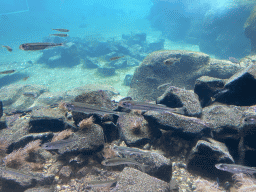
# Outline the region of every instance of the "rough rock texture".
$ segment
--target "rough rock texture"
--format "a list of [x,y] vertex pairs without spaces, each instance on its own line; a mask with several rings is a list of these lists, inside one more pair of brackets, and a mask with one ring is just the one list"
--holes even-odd
[[161,133],[158,129],[150,127],[147,122],[142,115],[128,114],[124,114],[118,118],[117,124],[119,130],[120,138],[125,141],[128,146],[131,146],[142,145],[149,142],[154,138],[160,137]]
[[183,107],[185,111],[185,115],[189,116],[200,117],[201,115],[202,110],[198,97],[193,91],[183,89],[176,87],[172,86],[168,88],[167,88],[164,94],[161,96],[157,98],[157,104],[163,104],[169,107],[174,108]]
[[71,129],[76,130],[76,128],[72,122],[68,122],[63,112],[61,111],[57,108],[41,108],[39,109],[35,109],[32,111],[29,124],[30,124],[30,127],[29,132],[32,133],[46,132],[50,131],[55,132],[63,131],[65,129]]
[[152,152],[140,154],[137,153],[133,154],[132,153],[130,154],[119,152],[117,152],[127,158],[131,158],[131,157],[142,164],[146,165],[145,172],[150,175],[157,178],[165,181],[168,182],[171,180],[172,176],[172,163],[169,159],[162,155],[156,152]]
[[217,78],[205,76],[202,76],[196,80],[195,85],[194,91],[199,97],[202,108],[212,103],[211,97],[215,95],[217,91],[223,89],[225,84],[224,80]]
[[[160,51],[154,52],[147,56],[139,67],[135,72],[130,86],[131,88],[127,94],[136,100],[155,100],[164,93],[164,89],[157,89],[158,87],[168,83],[169,85],[188,89],[193,89],[196,79],[204,75],[213,76],[217,76],[219,75],[223,78],[228,78],[234,73],[241,68],[239,65],[224,61],[225,65],[223,65],[223,61],[221,62],[217,60],[211,61],[210,57],[204,53],[187,51],[170,51]],[[172,59],[175,58],[179,60],[171,64],[167,64],[168,59]]]
[[[234,159],[233,159],[224,143],[222,143],[210,138],[205,139],[207,140],[199,140],[194,148],[192,149],[188,158],[188,162],[187,166],[188,170],[200,173],[201,174],[208,176],[208,177],[214,175],[220,171],[215,168],[215,164],[222,162],[223,163],[234,163]],[[224,175],[220,175],[221,178]]]
[[215,97],[215,101],[231,105],[244,106],[248,106],[256,104],[256,94],[251,90],[255,90],[256,86],[256,64],[251,64],[246,68],[239,72],[238,72],[231,77],[227,80],[225,82],[224,88],[219,92],[218,96]]
[[188,134],[192,136],[201,137],[202,135],[206,135],[210,134],[211,124],[210,124],[206,121],[193,117],[188,117],[181,115],[180,115],[173,113],[159,113],[151,111],[149,111],[144,114],[145,119],[146,119],[149,123],[154,125],[160,129],[169,130],[171,130],[181,134],[183,133]]
[[21,172],[17,170],[13,169],[5,168],[1,167],[0,170],[0,178],[2,182],[2,191],[10,191],[21,192],[28,188],[34,187],[36,185],[51,185],[54,179],[54,175],[46,175],[41,173]]
[[142,191],[153,192],[157,191],[161,192],[165,192],[169,191],[169,187],[168,183],[158,179],[150,176],[144,173],[132,168],[126,168],[119,174],[118,179],[119,177],[116,187],[111,190],[112,191],[128,192],[129,191]]

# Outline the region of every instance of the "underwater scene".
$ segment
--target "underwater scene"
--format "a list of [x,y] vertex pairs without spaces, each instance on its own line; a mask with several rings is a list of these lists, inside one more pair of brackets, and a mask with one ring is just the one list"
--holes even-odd
[[1,0],[0,6],[0,192],[169,192],[256,192],[256,50],[256,0],[250,0],[86,0]]

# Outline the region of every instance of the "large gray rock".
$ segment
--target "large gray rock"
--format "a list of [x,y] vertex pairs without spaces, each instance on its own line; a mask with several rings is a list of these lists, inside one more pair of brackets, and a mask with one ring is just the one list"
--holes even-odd
[[[209,56],[203,53],[198,52],[186,51],[160,51],[154,52],[147,56],[139,67],[135,72],[130,86],[131,88],[127,94],[136,100],[155,100],[164,93],[164,89],[159,89],[159,86],[166,84],[169,84],[169,86],[174,86],[184,88],[189,90],[193,89],[196,79],[204,75],[213,76],[217,76],[219,75],[223,78],[228,78],[234,73],[242,68],[238,65],[233,63],[216,60],[211,60]],[[171,61],[176,60],[176,63]],[[223,66],[223,62],[226,64]]]

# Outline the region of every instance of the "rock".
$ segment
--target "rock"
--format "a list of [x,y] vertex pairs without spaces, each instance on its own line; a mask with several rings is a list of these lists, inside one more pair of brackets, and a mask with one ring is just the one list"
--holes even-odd
[[15,191],[20,192],[37,185],[51,185],[54,179],[54,175],[46,175],[41,173],[27,172],[21,170],[17,170],[8,168],[1,167],[0,170],[0,176],[2,183],[2,191]]
[[[152,53],[146,57],[142,63],[137,69],[134,74],[133,77],[128,95],[137,100],[154,100],[158,97],[162,95],[164,91],[157,89],[159,86],[171,82],[172,86],[183,87],[187,89],[192,89],[195,80],[203,74],[197,74],[197,71],[204,66],[208,64],[210,59],[208,55],[202,53],[187,51],[158,51]],[[180,61],[172,65],[167,65],[163,62],[171,58],[175,58]]]
[[20,148],[26,147],[25,146],[25,145],[32,141],[34,141],[38,139],[42,140],[43,144],[45,142],[49,142],[52,138],[53,137],[53,133],[51,132],[46,132],[44,133],[38,133],[26,134],[26,135],[22,137],[17,140],[12,141],[9,145],[6,151],[7,154],[11,153],[11,152]]
[[226,81],[224,87],[219,93],[217,97],[215,97],[215,101],[231,105],[244,106],[250,106],[256,104],[256,94],[250,90],[254,90],[256,87],[256,64],[252,64],[243,70],[235,74],[227,80]]
[[255,34],[256,30],[256,6],[254,6],[253,10],[252,10],[250,15],[247,19],[244,25],[244,33],[246,37],[250,39],[251,43],[251,54],[255,54],[256,52],[256,40],[255,35],[252,34]]
[[49,131],[53,132],[57,132],[62,131],[66,129],[70,129],[75,130],[77,129],[73,124],[67,121],[64,113],[57,108],[38,108],[40,109],[35,109],[32,111],[29,123],[30,127],[29,132],[32,133],[49,132]]
[[189,90],[187,90],[172,86],[170,86],[170,87],[166,89],[163,95],[157,98],[157,104],[163,104],[167,106],[172,108],[176,108],[183,107],[185,111],[185,115],[189,116],[200,117],[202,112],[202,110],[198,97],[193,91]]
[[68,145],[65,145],[58,150],[59,154],[68,156],[73,153],[76,154],[76,153],[85,152],[90,152],[97,151],[102,149],[105,142],[104,140],[104,136],[103,129],[100,125],[96,124],[93,124],[91,125],[79,130],[78,132],[74,133],[71,139],[75,141],[68,143]]
[[121,152],[123,151],[119,152],[118,153],[127,158],[131,158],[131,157],[142,164],[146,165],[145,172],[150,175],[157,178],[162,180],[168,182],[171,180],[172,176],[172,165],[171,160],[156,152],[150,152],[146,154],[145,153],[141,154],[136,153],[132,154],[123,153]]
[[25,192],[54,192],[54,188],[53,187],[49,188],[45,187],[39,187],[41,186],[37,187],[36,187],[25,190]]
[[117,91],[111,86],[103,84],[87,84],[87,85],[79,87],[77,87],[71,90],[66,92],[66,100],[71,100],[75,99],[76,96],[83,94],[87,92],[94,91],[104,91],[110,98],[116,95],[119,95],[119,92]]
[[228,149],[225,144],[214,140],[215,139],[208,138],[204,140],[199,140],[196,145],[191,151],[188,158],[188,162],[187,166],[188,170],[189,170],[207,177],[219,175],[217,176],[221,179],[227,175],[219,174],[221,172],[215,168],[215,164],[220,163],[234,163],[234,159],[233,158],[230,154]]
[[52,106],[57,105],[63,100],[64,100],[65,96],[65,93],[63,92],[46,92],[42,94],[41,94],[33,104],[32,104],[30,108],[39,107],[45,106],[44,107],[52,105]]
[[24,111],[29,110],[29,108],[39,96],[43,93],[48,91],[48,90],[45,86],[37,85],[9,85],[9,86],[1,88],[0,91],[0,99],[3,103],[5,113],[8,113],[16,111]]
[[97,69],[99,73],[100,74],[104,76],[111,76],[115,75],[115,68],[111,67],[113,68],[101,67]]
[[[236,106],[218,105],[214,105],[203,108],[202,119],[203,120],[208,122],[212,124],[213,129],[212,130],[215,135],[216,132],[216,136],[219,135],[223,137],[225,134],[225,131],[229,137],[230,135],[229,131],[234,130],[232,131],[235,134],[233,135],[237,134],[242,127],[243,125],[241,120],[243,116],[243,112],[242,108]],[[230,128],[232,130],[228,131]]]
[[213,97],[217,91],[223,89],[224,87],[224,80],[217,78],[210,77],[206,76],[202,76],[196,80],[195,85],[194,91],[199,97],[200,102],[202,107],[204,107],[212,103],[211,97]]
[[157,129],[149,126],[148,122],[146,121],[142,115],[137,115],[128,113],[128,114],[121,115],[118,119],[117,124],[119,130],[120,138],[125,141],[125,143],[129,146],[136,146],[143,145],[149,142],[154,138],[157,138],[161,136],[161,132]]
[[149,122],[149,126],[151,124],[160,129],[167,130],[171,130],[175,132],[177,134],[184,134],[196,137],[200,137],[203,135],[210,135],[211,128],[211,124],[204,120],[199,119],[199,118],[183,116],[184,115],[180,115],[173,113],[160,113],[152,111],[149,111],[144,114],[145,119]]
[[119,175],[116,187],[111,190],[112,191],[121,191],[119,192],[128,191],[158,191],[160,192],[161,191],[165,192],[169,191],[169,187],[168,183],[161,180],[155,178],[137,170],[132,168],[125,168]]

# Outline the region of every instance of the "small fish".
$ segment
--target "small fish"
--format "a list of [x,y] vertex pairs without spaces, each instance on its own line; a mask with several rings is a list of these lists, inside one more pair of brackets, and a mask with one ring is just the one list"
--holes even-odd
[[54,36],[63,37],[67,37],[69,35],[67,34],[50,34],[50,36]]
[[34,92],[24,92],[23,95],[28,97],[37,98],[38,96],[38,94]]
[[151,152],[149,151],[141,150],[137,148],[127,147],[120,146],[114,145],[113,148],[114,151],[120,152],[124,154],[150,154]]
[[124,57],[125,56],[118,56],[110,58],[111,61],[116,60],[117,60]]
[[56,43],[58,44],[54,43],[24,43],[26,44],[21,44],[19,47],[19,49],[26,51],[31,51],[42,50],[48,48],[59,46],[63,46],[63,43]]
[[125,101],[120,101],[118,105],[121,107],[129,109],[141,110],[148,111],[168,112],[182,114],[184,114],[184,109],[182,108],[170,108],[163,105],[153,104],[146,103],[142,102],[140,102],[129,100],[123,100]]
[[107,159],[101,162],[102,165],[107,166],[113,166],[127,164],[136,165],[140,167],[143,172],[145,172],[145,168],[149,166],[147,165],[145,165],[141,164],[135,160],[130,158],[114,158],[110,159]]
[[117,183],[117,179],[113,179],[115,180],[103,181],[93,181],[88,183],[86,188],[101,187],[106,187],[111,188]]
[[229,57],[229,61],[231,61],[233,63],[240,63],[239,60],[233,57]]
[[62,32],[69,32],[71,30],[65,29],[51,29],[54,30]]
[[16,71],[14,70],[8,70],[0,72],[0,74],[7,74],[14,73]]
[[165,60],[162,62],[166,65],[172,65],[177,63],[178,61],[179,63],[181,58],[170,58]]
[[216,164],[215,167],[220,170],[232,173],[233,174],[242,173],[252,175],[255,173],[256,173],[256,168],[252,167],[245,166],[234,164],[226,164],[222,163],[224,164],[219,163],[221,164]]
[[108,114],[113,114],[118,115],[121,113],[119,112],[118,112],[102,107],[97,106],[84,103],[77,102],[74,102],[70,103],[65,103],[65,107],[69,110],[77,112],[83,112],[81,113],[92,114],[92,113],[99,114],[103,114],[101,115]]
[[170,82],[168,83],[162,84],[157,87],[158,90],[164,87],[172,84],[172,82]]
[[9,46],[2,45],[4,46],[1,46],[5,48],[10,52],[12,52],[12,48]]
[[30,77],[28,76],[26,77],[24,77],[23,80],[25,81]]
[[60,149],[65,146],[69,145],[71,143],[76,141],[76,140],[72,138],[68,138],[68,139],[61,140],[54,142],[52,142],[44,143],[41,148],[47,150],[55,150]]

